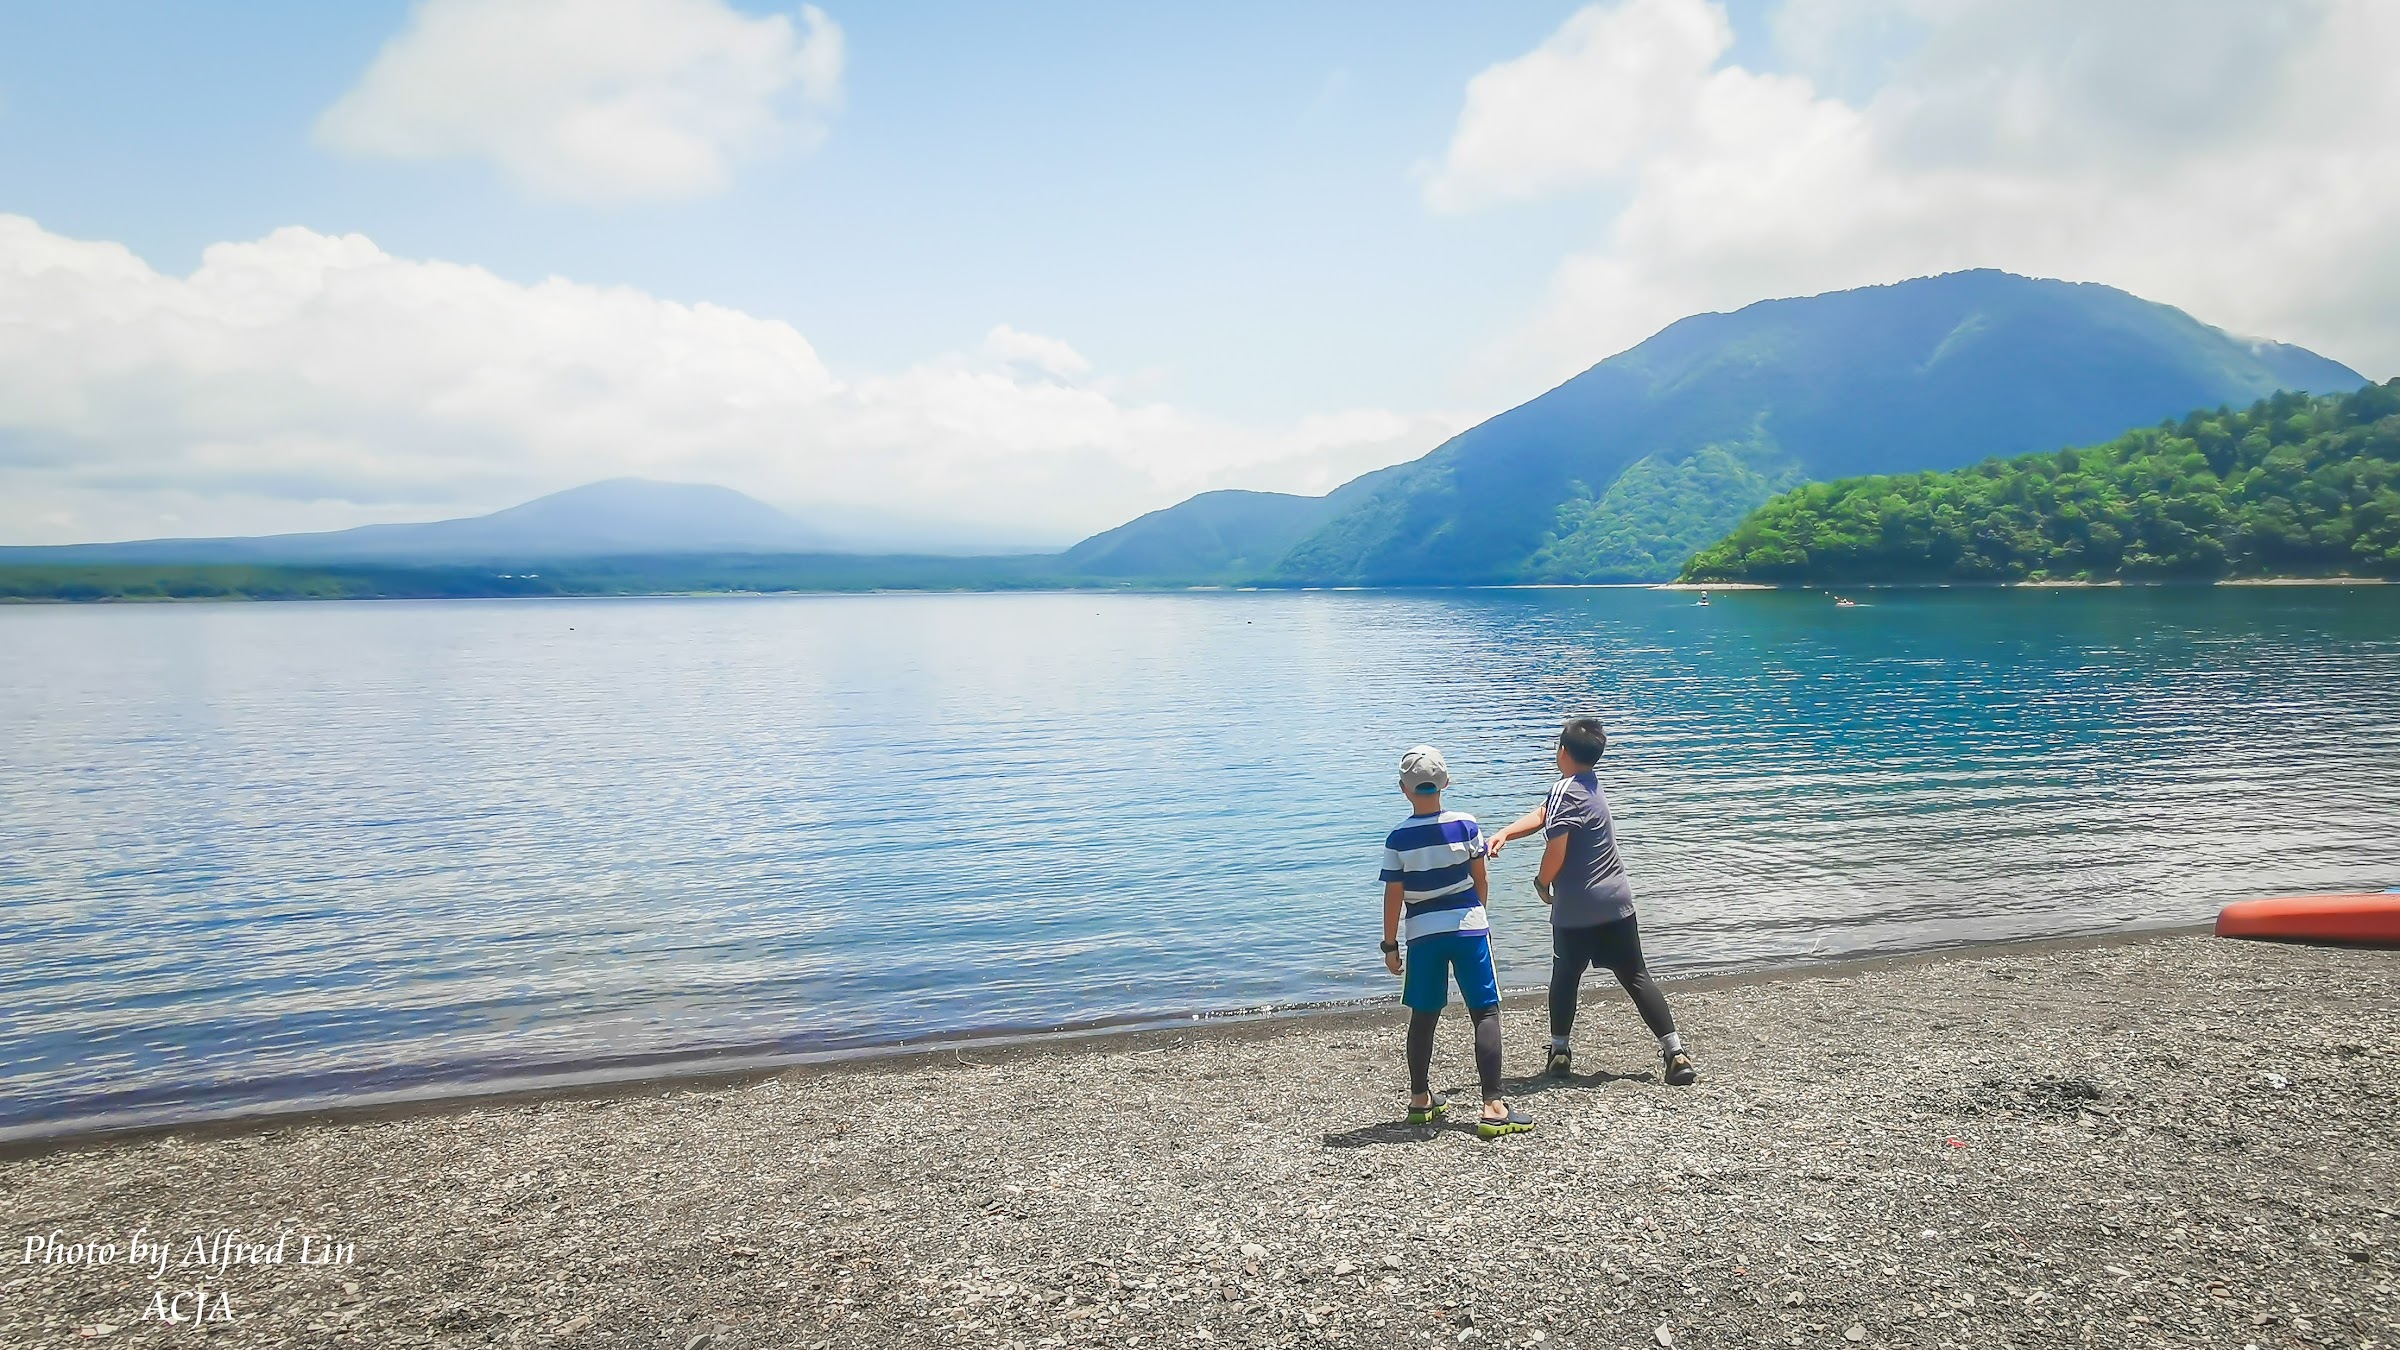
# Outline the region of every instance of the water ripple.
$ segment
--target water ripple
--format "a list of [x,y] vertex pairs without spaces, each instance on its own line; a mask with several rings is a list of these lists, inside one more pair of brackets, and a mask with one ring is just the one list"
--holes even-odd
[[[1844,611],[1813,595],[1723,595],[1710,607],[1643,590],[1404,594],[898,597],[0,610],[0,1065],[0,1133],[408,1091],[585,1066],[832,1051],[949,1035],[1390,996],[1374,945],[1379,836],[1405,809],[1390,780],[1399,749],[1432,739],[1454,765],[1454,804],[1496,824],[1522,813],[1547,786],[1545,735],[1568,710],[1601,712],[1615,737],[1605,770],[1656,960],[1682,970],[2193,919],[2244,893],[2400,885],[2400,589],[1896,594]],[[1496,947],[1511,985],[1540,980],[1548,942],[1523,847],[1495,865]]]

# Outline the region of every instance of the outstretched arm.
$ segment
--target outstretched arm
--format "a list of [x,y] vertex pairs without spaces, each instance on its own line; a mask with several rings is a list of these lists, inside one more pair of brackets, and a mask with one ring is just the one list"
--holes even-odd
[[1547,823],[1546,802],[1489,837],[1487,841],[1487,855],[1495,858],[1506,843],[1528,836],[1543,829]]

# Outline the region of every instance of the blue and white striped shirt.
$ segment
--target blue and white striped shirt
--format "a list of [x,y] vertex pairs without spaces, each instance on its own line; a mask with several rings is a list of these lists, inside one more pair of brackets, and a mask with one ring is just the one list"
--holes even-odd
[[1470,864],[1488,851],[1475,818],[1463,813],[1445,810],[1436,815],[1413,815],[1387,836],[1381,880],[1402,883],[1404,896],[1403,941],[1447,933],[1488,933],[1486,909],[1473,881]]

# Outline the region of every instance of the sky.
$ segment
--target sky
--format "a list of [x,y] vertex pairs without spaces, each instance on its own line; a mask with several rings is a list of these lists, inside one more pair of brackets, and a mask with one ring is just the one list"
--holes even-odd
[[1165,5],[538,0],[38,4],[0,3],[0,544],[304,530],[472,514],[599,478],[722,482],[816,520],[999,544],[1058,544],[1214,487],[1313,492],[1408,457],[1693,313],[1982,265],[2119,286],[2243,335],[2299,342],[2380,379],[2400,372],[2400,145],[2400,5],[2383,0],[1647,0]]

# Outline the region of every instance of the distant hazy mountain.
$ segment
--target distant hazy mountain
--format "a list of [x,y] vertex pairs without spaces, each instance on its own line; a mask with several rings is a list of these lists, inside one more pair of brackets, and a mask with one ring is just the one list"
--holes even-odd
[[1328,521],[1366,500],[1383,482],[1410,467],[1404,464],[1368,473],[1320,497],[1236,489],[1206,492],[1081,541],[1057,557],[1065,573],[1094,579],[1163,583],[1196,583],[1255,580],[1265,575],[1290,549]]
[[420,523],[377,525],[338,531],[230,538],[189,538],[69,545],[0,547],[0,563],[72,562],[310,564],[469,564],[522,562],[567,558],[811,553],[815,554],[941,556],[1021,556],[1054,551],[1056,543],[1035,543],[1007,527],[846,513],[835,523],[801,519],[727,487],[624,478],[568,489],[485,515]]
[[[2243,406],[2280,387],[2338,393],[2366,383],[2356,372],[2298,347],[2241,340],[2176,310],[2109,288],[1976,270],[1687,318],[1540,397],[1466,431],[1422,458],[1335,490],[1331,513],[1263,576],[1284,584],[1424,584],[1578,580],[1662,580],[1777,492],[1801,482],[1859,474],[1953,468],[1996,456],[2106,441],[2130,428],[2220,405]],[[1204,497],[1135,522],[1159,545],[1140,556],[1161,574],[1177,573],[1172,538],[1197,540],[1183,571],[1206,572],[1226,556],[1217,539],[1268,540],[1308,512],[1288,499],[1210,503]],[[1256,520],[1228,514],[1247,504]]]
[[826,534],[738,491],[715,486],[619,478],[565,490],[487,515],[422,523],[375,525],[339,531],[240,538],[159,540],[0,551],[16,559],[293,563],[362,562],[494,562],[611,555],[804,552],[828,550]]
[[1293,546],[1339,510],[1334,499],[1265,492],[1226,490],[1204,493],[1082,541],[1060,556],[1067,571],[1097,578],[1187,577],[1195,580],[1232,575],[1257,575],[1273,567]]

